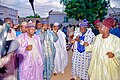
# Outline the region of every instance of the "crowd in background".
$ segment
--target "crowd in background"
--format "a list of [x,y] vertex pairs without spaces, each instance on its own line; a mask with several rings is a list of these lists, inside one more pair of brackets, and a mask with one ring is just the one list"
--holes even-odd
[[[56,22],[52,24],[50,24],[46,21],[42,21],[36,20],[34,23],[33,21],[25,22],[25,21],[20,24],[13,24],[12,20],[8,17],[4,19],[4,21],[0,20],[0,25],[9,24],[10,28],[8,32],[7,30],[6,46],[5,47],[7,53],[11,47],[11,42],[14,40],[18,42],[19,46],[16,50],[5,56],[0,58],[0,79],[3,80],[50,80],[52,75],[56,76],[59,73],[64,73],[64,71],[68,64],[68,55],[67,51],[72,50],[73,53],[72,58],[72,66],[71,70],[72,78],[69,80],[75,80],[78,78],[81,80],[119,80],[119,70],[120,62],[119,64],[120,50],[120,26],[117,19],[109,18],[107,18],[101,22],[101,21],[97,20],[93,23],[95,27],[89,25],[89,22],[85,19],[80,21],[79,25],[74,25],[70,24],[67,26],[60,26],[60,23]],[[1,25],[0,30],[1,33],[4,29]],[[16,43],[12,45],[16,46]]]

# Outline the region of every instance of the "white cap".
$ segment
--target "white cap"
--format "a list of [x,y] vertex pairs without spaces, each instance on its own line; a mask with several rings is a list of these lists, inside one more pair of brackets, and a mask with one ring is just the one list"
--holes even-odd
[[59,24],[60,23],[56,22],[55,21],[54,26],[59,26]]
[[22,22],[21,25],[23,26],[27,26],[27,22]]
[[33,23],[33,21],[31,20],[27,23]]

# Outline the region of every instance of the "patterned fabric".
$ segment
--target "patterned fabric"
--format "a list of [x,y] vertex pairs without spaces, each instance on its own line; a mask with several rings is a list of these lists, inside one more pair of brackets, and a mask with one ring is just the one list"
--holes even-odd
[[74,53],[77,53],[75,54],[73,54],[72,61],[72,75],[75,76],[76,76],[82,79],[88,80],[89,79],[88,76],[88,69],[90,65],[91,55],[91,53],[85,53],[87,52],[80,53],[76,50],[74,50]]
[[52,31],[49,30],[45,31],[42,35],[42,32],[41,31],[37,32],[40,34],[36,34],[40,36],[39,37],[41,36],[44,37],[43,42],[43,54],[44,52],[43,56],[44,54],[44,72],[43,70],[44,79],[49,80],[50,80],[51,77],[53,73],[54,65],[54,61],[56,50],[53,42],[55,42],[59,39],[58,38]]
[[[85,52],[79,52],[77,48],[78,48],[77,42],[78,44],[77,40],[74,45],[74,50],[72,58],[72,73],[73,79],[75,77],[79,77],[81,79],[89,80],[88,74],[88,70],[90,63],[91,57],[91,53],[89,52],[83,51]],[[83,35],[84,36],[83,39],[84,37],[83,41],[85,42],[88,42],[90,45],[92,43],[93,39],[95,36],[90,30],[86,30],[88,31]],[[81,34],[80,32],[79,36],[82,36],[82,32]],[[84,45],[82,43],[79,44]]]
[[[81,42],[77,42],[77,50],[81,53],[85,51],[85,47],[84,46],[79,43]],[[85,36],[80,36],[80,38],[79,36],[80,40],[84,41]]]

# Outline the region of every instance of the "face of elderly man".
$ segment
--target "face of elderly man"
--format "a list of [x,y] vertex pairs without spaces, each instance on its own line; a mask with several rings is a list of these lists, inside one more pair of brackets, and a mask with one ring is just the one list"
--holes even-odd
[[31,36],[33,36],[35,32],[35,27],[29,27],[31,28],[27,28],[27,33]]
[[99,27],[98,30],[99,28],[99,33],[101,34],[105,34],[104,33],[106,29],[106,27],[102,24],[101,23]]
[[36,24],[37,29],[41,29],[42,25],[40,22],[38,24],[37,22],[37,26]]
[[59,29],[58,25],[55,25],[54,28],[54,30],[58,30]]
[[99,23],[101,22],[97,23],[96,22],[95,27],[98,29],[101,23]]
[[87,27],[81,26],[80,27],[80,31],[81,33],[85,33],[87,29],[85,28]]
[[26,29],[27,23],[28,22],[22,22],[21,27],[22,34],[23,33],[27,32],[27,27]]
[[48,24],[43,24],[44,31],[45,30],[49,29],[48,28]]
[[28,30],[27,29],[25,25],[21,25],[21,29],[22,33],[24,33]]
[[9,27],[13,28],[13,22],[10,20],[7,21],[7,23],[11,26]]

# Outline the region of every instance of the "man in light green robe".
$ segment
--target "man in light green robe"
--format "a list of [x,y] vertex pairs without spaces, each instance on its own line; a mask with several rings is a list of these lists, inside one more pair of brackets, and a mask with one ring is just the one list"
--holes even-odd
[[119,65],[118,61],[120,58],[120,39],[117,37],[109,33],[109,30],[113,23],[114,23],[112,18],[109,18],[105,19],[99,27],[99,32],[102,34],[97,35],[95,39],[93,44],[88,46],[87,48],[86,46],[86,51],[92,51],[92,58],[88,72],[89,72],[89,74],[90,80],[120,80],[119,72],[120,70],[120,63]]
[[43,22],[42,28],[37,30],[36,33],[40,38],[41,44],[42,44],[42,48],[44,59],[43,57],[44,65],[43,76],[45,80],[50,80],[52,76],[54,67],[54,62],[56,51],[54,44],[54,41],[55,43],[58,39],[57,33],[55,31],[51,31],[49,28],[49,24],[48,26],[47,22]]

